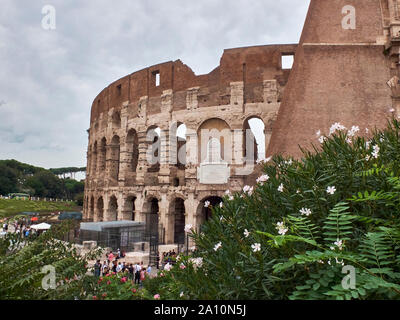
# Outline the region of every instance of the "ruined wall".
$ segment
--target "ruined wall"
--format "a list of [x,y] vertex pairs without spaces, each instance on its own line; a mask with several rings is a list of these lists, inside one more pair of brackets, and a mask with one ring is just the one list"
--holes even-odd
[[[176,199],[184,199],[185,213],[185,222],[197,228],[204,219],[204,201],[210,197],[222,197],[226,190],[240,191],[248,182],[246,177],[252,173],[243,171],[243,132],[248,127],[247,120],[253,117],[261,119],[265,125],[265,148],[269,144],[272,128],[290,71],[282,69],[281,61],[282,55],[295,53],[297,45],[269,45],[225,50],[218,67],[208,74],[198,76],[187,66],[179,60],[156,65],[133,73],[109,85],[93,101],[89,133],[87,174],[85,192],[84,218],[98,221],[133,219],[132,213],[134,209],[136,221],[145,221],[151,207],[150,202],[156,199],[159,205],[159,220],[165,231],[166,243],[174,242],[174,212]],[[225,122],[235,147],[231,155],[233,162],[228,165],[229,177],[226,183],[216,184],[200,183],[198,179],[200,145],[198,141],[198,130],[202,125],[206,128],[219,121]],[[180,124],[185,124],[187,128],[185,149],[186,165],[173,165],[164,160],[175,155],[178,151],[171,143],[172,129]],[[146,159],[152,141],[148,141],[147,134],[156,127],[160,128],[161,162],[151,166]],[[160,78],[159,86],[155,81],[158,73]]]
[[[326,1],[312,0],[297,51],[294,65],[287,84],[277,120],[274,125],[271,141],[267,154],[271,155],[279,153],[299,157],[301,155],[298,145],[308,148],[313,144],[319,144],[315,134],[319,129],[325,134],[333,123],[339,122],[349,128],[353,125],[358,125],[364,133],[366,128],[384,127],[387,119],[390,115],[389,111],[393,105],[400,114],[397,104],[391,97],[392,93],[387,83],[392,77],[398,74],[398,47],[394,33],[398,30],[398,10],[393,7],[395,0],[358,0],[350,1],[344,0]],[[351,21],[345,19],[350,12],[345,9],[350,4],[355,10],[355,28],[344,29],[342,23],[344,18],[345,25]],[[398,88],[398,81],[394,79],[393,86]],[[392,6],[391,12],[388,6]]]

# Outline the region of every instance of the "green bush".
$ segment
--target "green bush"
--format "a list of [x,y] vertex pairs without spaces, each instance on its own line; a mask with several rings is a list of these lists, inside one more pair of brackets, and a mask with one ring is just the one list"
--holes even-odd
[[[372,132],[370,139],[356,136],[357,126],[348,131],[338,123],[332,127],[332,134],[327,138],[321,138],[321,148],[315,147],[312,152],[304,151],[302,160],[287,159],[277,155],[264,163],[264,174],[253,189],[246,186],[241,194],[227,195],[222,208],[218,207],[213,208],[213,218],[204,224],[201,234],[196,233],[192,235],[197,247],[198,255],[203,258],[202,266],[197,268],[188,267],[183,270],[179,268],[180,261],[168,274],[165,280],[151,290],[159,292],[163,298],[179,299],[181,292],[193,299],[400,299],[400,259],[399,255],[400,233],[399,223],[400,155],[399,122],[393,119],[385,130]],[[346,289],[342,285],[342,281],[347,280],[344,266],[355,267],[357,287]]]

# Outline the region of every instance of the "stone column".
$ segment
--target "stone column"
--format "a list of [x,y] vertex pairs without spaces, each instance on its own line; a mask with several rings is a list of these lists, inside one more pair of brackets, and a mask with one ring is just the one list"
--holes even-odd
[[148,166],[147,157],[147,153],[148,149],[151,144],[151,142],[147,142],[146,138],[146,131],[140,131],[142,132],[138,132],[138,149],[139,153],[137,171],[137,176],[136,180],[138,185],[144,185],[144,176],[147,170]]
[[232,82],[230,83],[231,91],[230,103],[233,107],[233,105],[243,106],[244,102],[244,85],[243,81],[239,82]]

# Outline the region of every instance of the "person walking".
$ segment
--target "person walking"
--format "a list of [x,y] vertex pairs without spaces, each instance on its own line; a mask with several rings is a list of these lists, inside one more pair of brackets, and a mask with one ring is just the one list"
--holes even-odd
[[136,284],[140,284],[140,274],[141,268],[138,262],[137,264],[136,262],[135,267],[135,284],[138,283]]
[[100,260],[97,260],[94,266],[94,276],[96,277],[100,277],[101,269],[101,265]]
[[112,251],[111,250],[107,257],[110,265],[111,263],[112,265],[112,263],[114,259],[114,255]]

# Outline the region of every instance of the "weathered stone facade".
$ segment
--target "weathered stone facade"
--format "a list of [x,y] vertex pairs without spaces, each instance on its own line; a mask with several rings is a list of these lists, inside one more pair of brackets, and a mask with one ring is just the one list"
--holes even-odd
[[[182,61],[169,62],[141,70],[115,82],[102,91],[93,101],[87,158],[87,174],[85,192],[84,218],[95,221],[130,220],[145,222],[147,213],[158,212],[160,224],[165,232],[165,243],[175,243],[178,233],[182,234],[184,225],[191,224],[197,229],[209,214],[209,209],[203,207],[206,200],[216,205],[227,190],[238,191],[252,180],[253,167],[246,171],[246,163],[244,131],[249,128],[248,120],[255,117],[262,120],[265,126],[265,143],[267,148],[272,131],[272,125],[277,115],[281,99],[290,71],[281,68],[281,55],[295,53],[297,45],[271,45],[225,50],[219,66],[209,74],[197,76]],[[199,137],[201,130],[226,130],[229,134],[229,139],[221,140],[222,157],[218,166],[208,161],[215,151]],[[160,162],[155,164],[148,163],[147,157],[152,151],[154,136],[149,138],[148,134],[158,127],[161,131],[158,141]],[[186,124],[186,141],[177,141],[176,128],[181,124]],[[185,153],[186,163],[177,163],[169,160],[175,159],[180,150]],[[220,168],[226,168],[228,173],[225,177]],[[200,183],[199,175],[203,175],[206,182]],[[218,175],[220,180],[217,184],[212,182]],[[214,171],[209,171],[208,166],[214,167]]]
[[[334,122],[340,122],[346,126],[358,125],[362,129],[386,126],[387,117],[400,115],[400,83],[399,66],[400,44],[400,0],[336,0],[330,1],[312,0],[299,45],[269,45],[225,50],[218,67],[209,74],[197,76],[179,60],[150,67],[134,73],[115,82],[101,92],[93,102],[89,135],[88,158],[84,213],[85,218],[104,221],[125,219],[145,221],[148,212],[158,212],[160,223],[165,231],[165,243],[175,243],[177,233],[183,233],[183,224],[191,224],[197,229],[211,212],[203,206],[206,200],[215,206],[228,188],[233,192],[253,183],[259,172],[246,170],[243,162],[251,153],[243,138],[245,130],[249,128],[248,119],[256,117],[262,120],[265,126],[265,141],[267,155],[284,154],[296,157],[301,155],[298,146],[308,147],[318,143],[315,134],[318,130],[327,131]],[[216,129],[230,132],[229,142],[224,140],[223,144],[232,146],[221,153],[217,150],[220,142],[201,141],[200,134],[201,129]],[[161,147],[159,152],[160,162],[152,165],[147,162],[148,149],[157,138]],[[175,158],[184,143],[186,164],[172,164],[168,159]],[[182,123],[187,126],[186,141],[177,141],[175,129]],[[282,69],[282,56],[295,54],[293,69]],[[157,127],[161,129],[160,137],[146,138],[149,131]],[[218,158],[223,154],[218,165],[208,159]],[[214,178],[217,183],[209,183]]]
[[297,145],[310,149],[311,144],[320,145],[315,134],[319,129],[325,134],[333,123],[339,122],[348,128],[357,124],[363,133],[367,129],[382,128],[386,126],[388,117],[400,115],[399,76],[400,32],[400,0],[342,0],[326,1],[312,0],[305,23],[294,63],[282,101],[277,120],[274,124],[273,132],[267,155],[280,153],[297,157],[302,155]]

